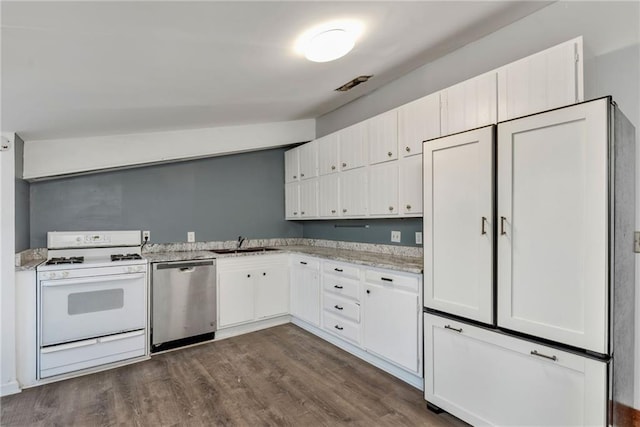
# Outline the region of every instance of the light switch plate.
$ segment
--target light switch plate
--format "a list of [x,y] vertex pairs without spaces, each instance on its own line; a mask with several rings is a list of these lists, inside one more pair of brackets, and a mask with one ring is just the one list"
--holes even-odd
[[391,231],[391,242],[401,243],[401,232],[399,231]]
[[143,241],[149,241],[150,239],[150,231],[143,231],[142,234]]
[[187,233],[187,242],[192,243],[196,242],[195,241],[195,232],[191,231]]
[[415,244],[421,244],[423,243],[422,238],[422,232],[415,232]]
[[634,236],[634,252],[636,253],[640,253],[640,231],[635,231]]

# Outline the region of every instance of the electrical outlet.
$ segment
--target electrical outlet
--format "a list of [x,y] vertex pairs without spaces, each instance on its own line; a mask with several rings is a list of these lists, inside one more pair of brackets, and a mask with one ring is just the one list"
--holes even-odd
[[195,232],[191,231],[187,233],[187,242],[192,243],[196,242],[195,241]]
[[415,232],[415,244],[421,244],[423,243],[422,238],[422,232]]
[[150,231],[143,231],[142,234],[143,241],[149,241],[150,239]]
[[634,234],[634,252],[639,253],[640,253],[640,231],[636,231]]
[[391,242],[401,243],[401,232],[399,231],[391,231]]

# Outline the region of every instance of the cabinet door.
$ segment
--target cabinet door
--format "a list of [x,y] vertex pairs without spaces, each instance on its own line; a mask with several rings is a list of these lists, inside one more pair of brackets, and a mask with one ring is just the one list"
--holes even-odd
[[422,176],[423,170],[423,161],[422,156],[413,156],[401,160],[399,164],[400,174],[400,197],[399,204],[401,214],[407,216],[414,215],[421,215],[423,211],[423,180]]
[[265,267],[254,271],[256,277],[255,288],[255,318],[258,319],[280,315],[289,314],[289,300],[290,296],[289,281],[289,274],[287,265],[276,265]]
[[339,154],[339,135],[337,132],[321,138],[317,139],[318,148],[319,170],[319,174],[322,175],[331,174],[340,171]]
[[437,92],[402,106],[398,110],[398,127],[399,149],[403,156],[411,156],[422,153],[423,141],[441,136],[440,127],[440,93]]
[[441,125],[442,135],[448,135],[496,123],[497,119],[497,79],[496,72],[490,72],[471,79],[445,89],[441,92],[442,108]]
[[381,216],[397,216],[399,211],[398,206],[398,192],[399,188],[398,169],[398,161],[393,163],[374,166],[369,168],[369,211],[370,215]]
[[603,354],[607,353],[608,285],[608,145],[608,99],[602,99],[503,123],[498,126],[498,213],[500,231],[498,237],[498,324],[503,327]]
[[285,213],[286,219],[299,219],[299,191],[300,191],[298,182],[293,182],[285,184]]
[[318,217],[318,183],[317,179],[312,179],[308,180],[300,181],[300,219]]
[[218,280],[218,302],[219,328],[254,320],[254,278],[255,274],[249,270],[231,270],[229,271],[219,271]]
[[367,129],[366,122],[362,122],[344,129],[339,132],[339,136],[340,140],[339,147],[341,166],[341,170],[347,170],[361,167],[367,164]]
[[502,121],[583,101],[583,80],[582,37],[575,39],[514,62],[498,70],[498,118]]
[[467,422],[473,425],[531,426],[606,426],[607,400],[607,364],[602,362],[519,339],[452,320],[425,314],[424,336],[425,358],[425,399]]
[[291,271],[291,314],[294,316],[315,326],[320,326],[320,282],[319,271],[309,268],[302,267],[294,265]]
[[318,176],[318,158],[317,141],[312,141],[299,147],[300,165],[300,179],[304,180],[305,179],[313,178]]
[[369,164],[374,164],[394,160],[398,158],[398,135],[397,110],[392,110],[367,120],[368,134]]
[[389,360],[413,372],[419,372],[419,351],[418,346],[421,340],[418,334],[421,307],[419,307],[418,295],[387,287],[368,284],[364,285],[365,292],[362,304],[363,316],[363,344],[367,351],[372,352]]
[[324,218],[340,216],[340,174],[332,174],[319,177],[319,216]]
[[487,323],[493,323],[492,258],[493,236],[493,144],[494,126],[479,129],[435,140],[424,145],[424,234],[426,241],[424,247],[425,272],[424,305],[428,307]]
[[294,148],[285,152],[285,183],[293,182],[299,180],[299,148]]
[[367,187],[367,169],[359,169],[340,174],[340,201],[342,216],[349,217],[365,216],[367,213],[367,200],[368,196]]

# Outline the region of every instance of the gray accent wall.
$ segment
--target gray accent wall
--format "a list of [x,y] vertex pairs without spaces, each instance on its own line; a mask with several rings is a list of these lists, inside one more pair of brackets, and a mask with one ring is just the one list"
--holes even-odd
[[45,247],[47,231],[136,229],[150,231],[152,243],[185,242],[188,231],[195,231],[197,241],[223,240],[237,239],[240,234],[249,238],[302,237],[303,229],[301,224],[284,220],[284,148],[102,173],[31,183],[31,247]]
[[24,142],[16,133],[15,138],[15,229],[15,252],[20,252],[30,247],[30,183],[22,179],[23,173]]
[[[304,228],[303,237],[313,239],[339,240],[344,241],[409,246],[423,246],[415,244],[415,232],[422,231],[422,227],[423,223],[422,218],[407,218],[399,219],[371,219],[353,220],[307,221],[303,222]],[[391,231],[401,231],[401,243],[391,243]]]

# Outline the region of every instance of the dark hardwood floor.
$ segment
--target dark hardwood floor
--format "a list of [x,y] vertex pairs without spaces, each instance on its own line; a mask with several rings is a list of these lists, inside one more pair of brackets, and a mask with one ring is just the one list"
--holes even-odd
[[94,426],[129,425],[152,426],[185,425],[234,425],[239,426],[272,425],[307,426],[324,425],[407,425],[442,426],[463,425],[448,414],[436,415],[427,410],[421,392],[353,356],[291,324],[215,342],[154,356],[151,360],[111,370],[25,390],[19,394],[2,398],[0,423],[4,426],[27,425]]

